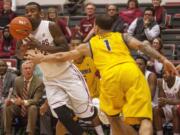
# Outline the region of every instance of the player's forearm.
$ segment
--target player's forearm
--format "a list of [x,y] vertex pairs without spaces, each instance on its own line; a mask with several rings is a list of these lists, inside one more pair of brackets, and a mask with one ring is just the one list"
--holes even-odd
[[68,45],[63,44],[60,46],[46,46],[38,45],[37,48],[38,49],[45,52],[51,53],[64,52],[69,50],[69,49]]
[[81,55],[79,51],[77,50],[73,50],[71,51],[65,52],[61,52],[53,54],[50,54],[43,57],[41,61],[42,62],[50,61],[63,62],[76,59],[80,57]]
[[168,98],[167,103],[167,104],[172,105],[176,105],[180,104],[180,99],[171,99],[169,100]]
[[162,63],[165,61],[163,60],[167,60],[165,59],[167,58],[162,55],[157,51],[150,46],[149,42],[143,42],[143,44],[139,46],[139,48],[138,49],[145,54],[152,58],[156,59],[160,62]]

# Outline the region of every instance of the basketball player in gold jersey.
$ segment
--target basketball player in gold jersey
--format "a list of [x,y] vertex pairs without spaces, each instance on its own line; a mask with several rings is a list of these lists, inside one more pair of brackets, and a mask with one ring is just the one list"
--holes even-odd
[[31,60],[35,63],[45,62],[52,61],[60,62],[69,60],[76,59],[83,56],[90,56],[92,57],[97,68],[100,72],[101,78],[100,86],[101,84],[100,101],[100,109],[105,112],[108,117],[112,130],[112,135],[136,135],[137,133],[130,125],[140,125],[139,133],[137,134],[144,135],[152,135],[152,126],[151,122],[152,118],[152,114],[151,97],[149,88],[144,76],[140,70],[131,56],[128,48],[139,50],[144,53],[158,60],[165,65],[163,66],[168,73],[173,75],[178,74],[173,64],[163,56],[153,49],[150,46],[148,42],[141,42],[129,35],[110,31],[112,26],[113,22],[112,18],[106,15],[100,15],[96,17],[96,23],[95,28],[96,32],[96,36],[90,39],[89,43],[85,43],[80,45],[74,50],[67,52],[62,52],[53,54],[45,55],[38,52],[34,53],[27,53],[28,56],[26,58]]
[[[99,93],[100,77],[98,74],[98,71],[92,59],[93,58],[83,56],[75,60],[73,61],[75,62],[73,62],[79,70],[83,75],[85,79],[88,86],[91,98],[95,98],[99,97]],[[78,47],[79,44],[82,43],[80,39],[72,39],[71,42],[71,50],[72,50]]]

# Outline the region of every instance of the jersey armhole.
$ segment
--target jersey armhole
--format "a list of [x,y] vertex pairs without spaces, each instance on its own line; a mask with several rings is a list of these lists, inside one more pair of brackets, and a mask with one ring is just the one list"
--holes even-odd
[[125,44],[126,46],[127,44],[127,43],[124,38],[124,34],[123,33],[119,33],[122,38],[122,39]]
[[87,46],[90,50],[90,56],[93,60],[93,55],[92,48],[90,42],[87,42],[86,44]]

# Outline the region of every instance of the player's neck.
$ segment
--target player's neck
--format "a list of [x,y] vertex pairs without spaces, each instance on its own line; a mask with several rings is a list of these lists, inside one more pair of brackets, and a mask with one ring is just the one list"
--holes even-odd
[[37,20],[37,21],[32,23],[33,31],[37,29],[41,22],[41,20]]
[[110,31],[111,30],[99,30],[97,34],[100,35],[108,34]]
[[175,81],[176,78],[174,76],[171,80],[167,80],[167,86],[170,88],[174,85]]

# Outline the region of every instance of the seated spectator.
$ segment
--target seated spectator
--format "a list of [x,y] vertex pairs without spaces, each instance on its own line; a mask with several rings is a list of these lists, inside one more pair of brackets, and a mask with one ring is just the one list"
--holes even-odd
[[4,0],[3,5],[3,9],[4,10],[0,11],[0,21],[1,19],[0,23],[0,27],[4,27],[8,25],[12,19],[17,15],[11,10],[12,4],[11,0]]
[[136,62],[138,65],[140,69],[145,76],[145,77],[148,82],[151,93],[152,99],[153,101],[156,91],[157,79],[156,74],[152,72],[147,69],[147,58],[143,57],[145,56],[140,56],[140,55],[136,57]]
[[[0,60],[0,113],[2,114],[2,112],[3,114],[2,109],[4,105],[4,100],[13,92],[11,91],[9,90],[14,88],[14,82],[17,75],[12,71],[13,70],[8,69],[8,66],[6,62],[2,60]],[[0,116],[0,127],[1,129],[0,134],[3,134],[3,115],[1,115]]]
[[107,9],[107,14],[112,17],[113,17],[114,21],[114,25],[112,27],[112,31],[115,32],[119,32],[123,33],[126,27],[124,22],[121,17],[118,16],[118,9],[116,5],[112,4],[108,5],[107,4],[106,11]]
[[[112,17],[114,21],[114,25],[112,27],[112,31],[115,32],[121,32],[121,33],[125,32],[126,26],[124,22],[121,17],[119,17],[117,13],[118,11],[117,6],[112,4],[108,5],[107,5],[106,9],[107,11],[107,15],[108,15]],[[89,32],[87,36],[83,39],[83,42],[85,42],[89,41],[90,38],[95,35],[95,31],[93,27]],[[81,32],[78,32],[79,35]]]
[[[159,60],[154,59],[150,59],[148,62],[148,67],[152,69],[150,70],[152,70],[156,73],[158,78],[161,78],[162,76],[162,74],[163,64],[158,61]],[[161,38],[158,37],[156,38],[152,41],[152,47],[157,51],[162,54],[164,54],[162,52],[163,44]]]
[[9,69],[8,70],[8,66],[6,62],[2,60],[0,60],[0,91],[1,99],[4,99],[8,97],[9,92],[10,88],[14,88],[14,81],[17,75],[12,71]]
[[154,10],[151,8],[147,8],[144,10],[144,14],[143,19],[141,16],[140,18],[136,18],[131,24],[128,29],[128,33],[133,36],[140,40],[140,41],[149,40],[147,41],[152,41],[152,40],[160,35],[160,30],[159,26],[155,20],[154,19]]
[[0,11],[3,10],[3,0],[0,0]]
[[[99,73],[94,64],[93,60],[89,57],[81,57],[79,58],[75,60],[74,59],[74,63],[78,68],[83,75],[85,79],[88,86],[91,98],[99,97],[99,89],[100,81],[100,77]],[[81,42],[81,40],[77,39],[72,39],[71,44],[71,48],[72,50],[78,46]]]
[[3,37],[1,41],[0,39],[0,58],[9,58],[15,55],[16,46],[16,42],[11,35],[9,31],[9,27],[5,26],[7,27],[4,27],[3,32],[2,31]]
[[27,126],[26,131],[28,135],[33,135],[35,134],[35,130],[38,113],[38,106],[37,106],[42,95],[44,91],[44,85],[42,81],[37,76],[33,75],[34,67],[33,63],[29,61],[25,61],[22,65],[22,76],[16,78],[15,83],[15,88],[13,91],[13,93],[10,99],[7,99],[5,102],[4,113],[3,112],[4,119],[4,123],[5,131],[6,135],[12,135],[12,130],[11,125],[12,127],[12,121],[14,117],[14,116],[18,116],[22,119],[27,119]]
[[159,4],[161,4],[161,0],[152,0],[153,10],[154,8],[155,14],[155,20],[159,25],[161,29],[165,28],[165,23],[166,11],[164,7]]
[[164,118],[166,122],[172,122],[173,124],[173,131],[174,135],[179,135],[180,133],[179,116],[177,108],[178,107],[176,106],[180,104],[180,78],[176,76],[171,76],[165,73],[163,75],[163,79],[158,83],[159,87],[159,93],[158,106],[153,109],[154,113],[154,124],[156,131],[157,135],[163,135],[163,120]]
[[41,19],[43,20],[47,20],[47,14],[45,10],[43,9],[41,9]]
[[48,9],[48,20],[52,21],[57,23],[60,28],[65,36],[68,42],[70,42],[72,34],[71,35],[71,31],[70,28],[69,28],[64,20],[58,17],[58,12],[56,8],[51,7],[51,8]]
[[127,25],[130,25],[134,20],[135,19],[139,17],[142,17],[143,15],[142,11],[139,9],[138,1],[136,0],[128,0],[127,7],[127,8],[119,12],[119,16],[123,19],[126,24],[127,22]]
[[89,35],[91,30],[93,29],[95,21],[95,12],[96,8],[94,4],[90,3],[88,3],[85,5],[85,9],[86,17],[81,20],[80,21],[80,31],[83,35],[83,39],[87,38],[85,37],[91,37],[87,35]]
[[160,37],[156,37],[158,38],[153,39],[152,43],[152,47],[157,51],[162,54],[163,54],[162,50],[163,46],[163,42],[161,38]]

